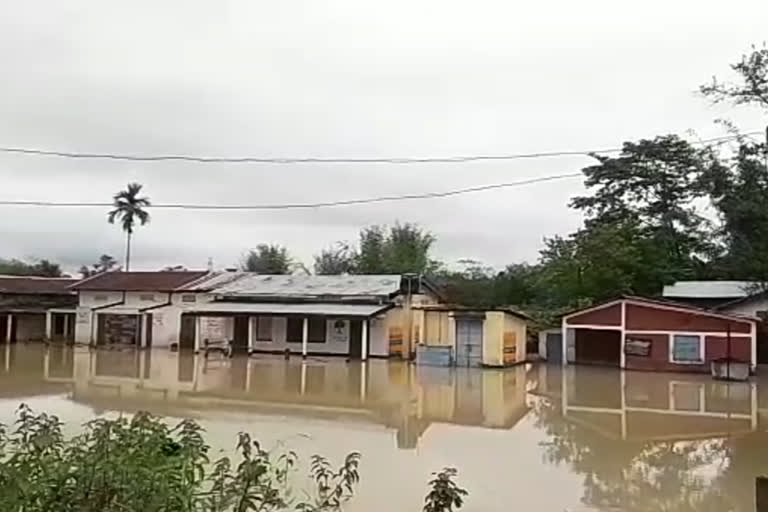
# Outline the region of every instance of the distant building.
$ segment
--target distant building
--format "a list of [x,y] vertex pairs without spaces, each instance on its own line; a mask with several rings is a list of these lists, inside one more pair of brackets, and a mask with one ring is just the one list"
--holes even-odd
[[74,333],[74,321],[77,298],[68,288],[78,281],[74,279],[19,276],[0,276],[0,340],[9,343],[20,341],[42,341],[47,339],[72,340]]
[[710,281],[678,281],[671,285],[664,286],[662,295],[665,299],[701,307],[719,309],[727,306],[732,303],[742,301],[758,294],[761,290],[757,283],[750,281],[725,281],[714,280]]

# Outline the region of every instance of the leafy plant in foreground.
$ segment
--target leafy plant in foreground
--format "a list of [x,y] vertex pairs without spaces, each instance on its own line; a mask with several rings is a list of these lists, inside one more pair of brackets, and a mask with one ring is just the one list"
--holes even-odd
[[[304,492],[304,499],[296,499],[290,480],[296,469],[298,458],[295,452],[276,453],[265,449],[247,433],[239,433],[236,451],[239,459],[235,464],[228,456],[211,463],[208,456],[210,448],[204,440],[202,427],[192,420],[184,420],[174,427],[147,413],[140,412],[131,418],[97,419],[85,424],[83,433],[68,440],[62,435],[62,424],[56,416],[34,413],[26,404],[18,408],[16,424],[9,430],[0,424],[0,510],[11,512],[273,512],[293,510],[303,512],[339,512],[353,496],[360,479],[358,471],[361,455],[355,452],[348,454],[340,467],[335,468],[321,455],[311,457],[309,476],[313,482],[312,493]],[[436,475],[426,500],[425,512],[450,512],[461,507],[466,491],[454,485],[455,470],[447,469]]]

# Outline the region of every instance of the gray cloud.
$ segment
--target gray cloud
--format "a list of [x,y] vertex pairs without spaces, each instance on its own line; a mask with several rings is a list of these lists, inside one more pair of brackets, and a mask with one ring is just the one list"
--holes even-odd
[[[768,7],[762,0],[737,0],[725,8],[692,0],[644,2],[642,9],[607,0],[555,1],[521,4],[506,2],[354,2],[350,0],[261,2],[139,1],[124,4],[86,0],[59,2],[0,0],[0,62],[4,63],[0,92],[0,145],[103,152],[286,156],[415,156],[523,152],[611,147],[629,139],[696,128],[703,137],[721,135],[711,120],[725,113],[748,129],[765,122],[751,113],[712,108],[691,92],[754,43],[763,40]],[[178,263],[201,268],[210,256],[221,266],[237,261],[244,250],[263,241],[284,243],[303,261],[334,240],[356,240],[358,230],[369,223],[417,222],[438,234],[437,256],[449,261],[471,256],[495,265],[535,259],[543,237],[574,230],[581,218],[566,207],[570,197],[583,192],[579,179],[442,199],[306,211],[246,212],[153,211],[153,222],[136,234],[135,266],[149,268]],[[128,181],[139,180],[156,202],[265,203],[328,200],[442,190],[575,171],[590,162],[584,158],[441,165],[216,165],[90,161],[0,155],[0,199],[107,200]],[[105,210],[3,209],[1,218],[2,256],[54,258],[73,268],[105,252],[122,256],[122,233],[105,223]]]

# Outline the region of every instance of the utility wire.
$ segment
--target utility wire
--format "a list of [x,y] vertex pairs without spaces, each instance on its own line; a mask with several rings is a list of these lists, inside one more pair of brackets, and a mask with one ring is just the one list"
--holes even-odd
[[[498,161],[575,156],[588,156],[594,154],[607,154],[621,152],[622,148],[588,150],[560,151],[508,154],[463,155],[440,157],[379,157],[361,158],[339,157],[217,157],[186,155],[154,155],[70,152],[32,148],[12,147],[0,147],[0,153],[79,159],[99,159],[145,162],[179,161],[201,163],[227,163],[236,164],[251,163],[274,164],[310,164],[325,163],[348,164],[368,163],[385,164],[455,163],[486,161]],[[759,131],[753,131],[738,135],[731,135],[696,141],[692,144],[703,144],[733,140],[739,137],[763,133]]]
[[[581,172],[574,172],[565,174],[553,175],[523,180],[470,187],[440,192],[384,196],[346,200],[306,203],[266,204],[238,205],[193,204],[175,203],[159,203],[153,204],[147,208],[195,210],[271,210],[312,209],[387,202],[441,198],[498,189],[508,188],[579,177],[583,176]],[[106,202],[66,202],[15,200],[0,200],[0,206],[57,207],[112,207],[114,203]]]

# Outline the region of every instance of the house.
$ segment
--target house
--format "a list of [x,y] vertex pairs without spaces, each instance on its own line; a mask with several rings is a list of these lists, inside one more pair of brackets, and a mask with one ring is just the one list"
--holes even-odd
[[437,289],[426,279],[412,275],[266,275],[242,272],[230,282],[217,287],[212,292],[216,300],[194,305],[185,311],[185,319],[194,318],[194,341],[190,344],[188,335],[183,335],[182,348],[200,349],[206,341],[232,340],[234,349],[251,353],[286,353],[340,355],[363,360],[370,356],[386,357],[411,353],[418,338],[413,337],[414,308],[426,304],[437,304],[440,298]]
[[459,366],[472,366],[503,367],[526,361],[527,322],[531,319],[525,314],[510,308],[473,308],[454,305],[438,304],[414,306],[413,337],[426,348],[449,348],[451,361],[447,363]]
[[166,347],[178,342],[181,329],[181,313],[190,307],[213,298],[209,293],[212,288],[236,277],[235,273],[221,272],[189,271],[127,272],[114,271],[98,274],[78,282],[69,288],[77,293],[77,318],[75,326],[75,340],[79,343],[95,345],[120,344],[144,347]]
[[[727,308],[729,304],[746,300],[759,295],[761,290],[757,283],[750,281],[678,281],[671,285],[664,286],[662,294],[664,299],[706,308],[718,309]],[[755,316],[753,311],[746,311],[746,313]],[[768,304],[764,304],[766,308],[768,310]]]
[[757,362],[756,318],[711,311],[684,304],[632,296],[622,297],[564,315],[562,319],[562,364],[576,363],[601,364],[630,369],[664,371],[709,372],[709,361],[729,355],[750,363],[753,370]]
[[77,296],[68,288],[78,280],[67,278],[59,278],[16,276],[0,276],[0,340],[7,342],[52,340],[71,341],[74,335],[75,308],[77,303]]

